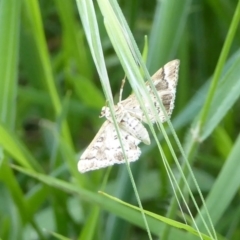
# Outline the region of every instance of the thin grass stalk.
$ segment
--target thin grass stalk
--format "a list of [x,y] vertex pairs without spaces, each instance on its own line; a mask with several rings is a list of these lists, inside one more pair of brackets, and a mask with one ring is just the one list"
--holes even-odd
[[[124,60],[121,61],[121,58],[123,58],[124,59],[121,53],[125,51],[117,51],[117,48],[116,50],[117,52],[120,57],[120,60],[122,63],[124,67],[126,67],[126,69],[129,69],[128,65],[125,65],[125,64]],[[127,41],[129,45],[129,46],[133,46],[135,45],[131,43],[133,42],[129,42]],[[157,140],[156,135],[153,131],[153,135],[155,136],[156,142]],[[117,37],[118,40],[121,39],[121,35]],[[128,30],[126,26],[121,29],[123,29]],[[133,50],[131,51],[134,56],[134,52]],[[109,8],[107,12],[109,13],[110,12]],[[116,46],[120,45],[121,44],[116,44]],[[144,105],[143,103],[143,110],[145,106]],[[104,6],[104,9],[106,9],[106,6]],[[131,39],[131,37],[128,38],[128,36],[127,39]],[[174,153],[174,155],[176,159],[176,155]],[[105,21],[105,25],[107,22],[108,21]],[[151,123],[149,124],[150,126],[151,129]],[[111,24],[112,26],[112,22],[111,20]],[[136,52],[138,53],[138,51],[134,51]],[[116,38],[115,41],[117,42]],[[113,28],[116,29],[116,28],[117,27]],[[115,33],[114,37],[116,35]],[[128,35],[131,36],[131,34]],[[113,39],[112,42],[114,42]],[[141,61],[140,59],[139,62]],[[141,103],[141,98],[140,101]],[[127,36],[127,34],[125,35]],[[185,182],[187,182],[186,180]]]
[[201,135],[202,130],[204,126],[209,112],[212,101],[215,95],[216,91],[223,68],[225,64],[236,33],[240,20],[240,1],[238,1],[238,5],[236,7],[228,33],[221,52],[214,72],[213,77],[207,97],[204,105],[200,114],[200,118],[197,124],[196,128],[197,134],[198,132],[197,137],[200,137]]
[[[82,23],[87,39],[92,56],[100,78],[103,90],[110,107],[111,112],[113,108],[113,99],[111,89],[107,72],[101,43],[96,15],[94,7],[92,1],[84,0],[76,0],[77,5],[79,13]],[[93,224],[91,228],[96,229],[97,225],[97,219],[99,218],[99,214],[93,214],[92,219]],[[85,226],[83,231],[84,233],[80,235],[81,238],[86,237],[87,231],[87,226]],[[104,186],[107,180],[109,173],[105,177],[103,181],[102,186]]]
[[[239,22],[240,16],[240,1],[239,1],[235,11],[231,25],[225,42],[219,59],[218,64],[215,71],[212,84],[210,88],[208,96],[204,106],[203,105],[203,110],[200,116],[199,115],[200,121],[196,126],[195,131],[197,131],[197,137],[202,130],[204,126],[209,110],[210,105],[215,94],[217,85],[222,69],[227,57],[228,53],[236,32],[237,26]],[[199,145],[198,138],[196,138],[196,135],[190,135],[190,139],[187,146],[186,150],[186,156],[189,160],[189,162],[192,162],[196,154]],[[177,206],[177,202],[174,198],[171,203],[170,209],[167,216],[171,218],[175,216]],[[190,174],[188,169],[187,164],[184,160],[183,171],[185,175]],[[179,185],[181,189],[184,184],[183,177],[179,178]],[[165,239],[167,238],[169,230],[167,225],[164,235]],[[214,226],[213,226],[209,215],[207,210],[206,212],[211,226],[214,231]],[[204,205],[206,210],[206,206],[203,198],[201,197]],[[214,232],[214,238],[217,239],[215,231]],[[206,226],[203,220],[203,224]],[[201,213],[200,214],[201,217]]]
[[[51,66],[50,59],[47,49],[47,46],[43,30],[43,28],[41,16],[38,3],[35,1],[25,1],[27,0],[23,1],[25,3],[25,7],[29,18],[33,34],[34,39],[42,66],[41,65],[44,76],[44,79],[47,91],[48,91],[55,113],[56,117],[57,117],[61,114],[62,110],[62,108],[60,98],[57,91]],[[74,148],[70,134],[69,128],[66,121],[63,121],[61,132],[66,139],[67,143],[73,148]]]
[[[123,53],[128,55],[128,59],[132,58],[131,52],[128,51],[129,47],[128,42],[123,36],[121,27],[111,6],[108,2],[109,1],[98,1],[99,5],[102,12],[105,18],[104,21],[108,34],[115,49],[119,57],[121,62],[124,63],[123,56]],[[145,214],[144,214],[142,205],[137,189],[128,161],[127,161],[125,152],[120,134],[119,127],[115,119],[114,112],[110,105],[110,108],[113,119],[114,125],[115,125],[121,146],[123,150],[123,152],[125,156],[126,164],[130,179],[135,193],[138,204],[141,210],[142,217],[148,234],[149,239],[153,239],[152,238]],[[128,68],[128,64],[124,65],[124,67]]]
[[[178,167],[179,168],[181,173],[181,168],[177,161],[177,158],[171,146],[171,144],[169,140],[167,141],[173,156],[174,156],[175,162],[177,163]],[[162,156],[164,157],[164,153],[161,150],[161,148],[159,144],[154,131],[153,130],[153,134],[155,138],[158,145],[159,150]],[[134,40],[131,38],[131,35],[128,30],[127,26],[124,26],[123,29],[127,30],[130,36],[128,39],[129,39],[133,40],[132,42],[131,40],[131,47],[132,45],[134,50]],[[159,124],[161,129],[164,134],[164,136],[167,140],[168,138],[164,130],[161,123]],[[190,196],[193,198],[193,202],[194,202],[197,209],[199,209],[196,202],[195,201],[193,195]],[[140,54],[137,54],[138,52],[137,48],[135,48],[136,57],[137,56]],[[165,113],[165,115],[167,115],[164,108],[163,109],[163,105],[162,108]],[[185,178],[185,184],[188,184],[187,180]],[[178,143],[180,145],[180,143],[178,139],[176,140]],[[125,24],[125,21],[123,20],[122,23]],[[174,132],[173,128],[170,129]],[[175,138],[177,138],[176,134],[175,133]],[[188,185],[188,189],[190,190],[190,188]],[[161,106],[161,102],[159,99],[160,104]],[[149,124],[150,126],[151,129],[151,124]],[[116,7],[115,5],[115,9],[117,9]],[[117,16],[121,16],[120,14]],[[196,225],[195,225],[197,229],[198,229]],[[116,3],[113,1],[112,1],[112,2]],[[125,18],[120,18],[123,19],[124,19]],[[141,60],[138,61],[141,62]],[[181,146],[179,146],[180,149]],[[144,110],[144,105],[143,108]],[[194,219],[193,220],[194,222]]]
[[[160,152],[162,152],[160,146],[159,145]],[[116,29],[115,27],[114,29]],[[185,182],[187,182],[186,180]],[[108,10],[108,12],[109,12],[109,11]],[[112,23],[112,22],[111,21],[111,23]],[[125,27],[125,29],[126,29],[126,28]],[[116,31],[115,32],[116,34]],[[119,38],[119,37],[118,36],[118,38]],[[121,57],[121,54],[120,55]],[[121,58],[120,57],[120,59],[121,59]],[[124,61],[123,60],[123,62],[124,62]],[[124,64],[123,63],[123,65],[124,65]],[[162,154],[163,154],[164,153],[162,153]],[[197,226],[196,227],[197,229]]]
[[[112,200],[115,197],[111,197],[111,199],[107,198],[101,194],[97,194],[79,187],[68,182],[58,179],[58,178],[37,173],[27,169],[18,166],[12,165],[11,167],[20,172],[31,177],[36,179],[41,182],[49,186],[60,189],[68,193],[77,194],[80,199],[87,201],[92,204],[95,204],[100,207],[124,219],[124,220],[129,221],[135,225],[140,226],[138,227],[144,228],[145,226],[142,220],[140,211],[138,207],[133,206],[129,207],[131,204],[120,205],[116,203],[116,202]],[[149,215],[157,215],[153,213],[147,214],[147,220],[151,223],[150,228],[151,226],[151,232],[156,235],[159,235],[160,231],[161,231],[162,227],[158,219],[152,217]],[[171,236],[173,236],[173,239],[189,239],[187,233],[177,229],[173,229]],[[183,226],[184,229],[190,229],[192,233],[194,231],[191,227]],[[138,211],[134,210],[138,208]],[[178,229],[178,225],[174,225],[177,227]]]
[[98,24],[97,20],[96,15],[92,1],[80,0],[76,0],[77,5],[78,7],[79,13],[87,39],[91,53],[92,56],[100,78],[102,82],[102,86],[104,93],[108,98],[108,103],[113,106],[113,99],[111,91],[111,89],[107,72],[102,49],[102,46],[99,33]]

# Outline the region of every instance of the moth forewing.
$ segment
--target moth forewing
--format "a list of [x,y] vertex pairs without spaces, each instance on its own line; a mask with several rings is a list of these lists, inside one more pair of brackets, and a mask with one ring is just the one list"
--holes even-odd
[[151,101],[147,101],[147,106],[148,110],[144,119],[143,117],[143,121],[149,124],[147,120],[147,115],[153,124],[157,121],[162,123],[166,121],[171,115],[172,111],[174,107],[174,103],[178,76],[179,64],[179,60],[173,60],[165,65],[156,72],[146,84],[147,90],[148,90]]
[[80,158],[78,165],[78,170],[82,173],[93,170],[95,170],[106,167],[111,166],[115,164],[125,163],[125,158],[130,162],[135,161],[140,157],[141,152],[137,145],[141,142],[141,141],[130,135],[126,131],[119,129],[119,131],[121,138],[122,146],[120,143],[116,129],[113,123],[107,120],[104,123],[95,137],[91,143],[84,152]]
[[167,120],[165,119],[170,118],[170,117],[174,108],[174,104],[176,93],[176,89],[178,78],[178,74],[180,62],[179,60],[173,60],[168,63],[158,70],[151,78],[155,87],[154,92],[158,102],[159,106],[161,109],[163,114],[159,114],[160,121],[163,122]]
[[98,163],[96,157],[98,153],[99,155],[98,149],[100,149],[102,147],[103,143],[103,138],[102,134],[105,130],[109,123],[108,121],[105,121],[99,130],[97,134],[94,138],[90,144],[85,150],[81,156],[79,161],[78,162],[78,171],[82,173],[86,172],[86,171],[98,169],[97,167],[99,162]]
[[[174,104],[176,88],[179,65],[179,60],[173,60],[165,65],[165,66],[159,69],[151,78],[151,80],[147,81],[145,85],[147,91],[147,95],[142,88],[141,94],[137,100],[135,93],[131,95],[128,98],[122,101],[122,104],[125,110],[130,112],[134,116],[144,122],[150,125],[150,122],[154,123],[158,120],[162,122],[166,121],[166,117],[171,115]],[[164,110],[162,110],[161,105],[164,106]],[[165,109],[167,114],[163,114]]]

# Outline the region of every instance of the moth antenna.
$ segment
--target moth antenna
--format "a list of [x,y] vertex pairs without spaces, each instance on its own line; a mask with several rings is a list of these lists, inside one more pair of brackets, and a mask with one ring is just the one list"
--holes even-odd
[[120,87],[119,101],[120,103],[122,101],[122,97],[123,89],[125,84],[126,74],[123,80],[122,78],[121,89]]

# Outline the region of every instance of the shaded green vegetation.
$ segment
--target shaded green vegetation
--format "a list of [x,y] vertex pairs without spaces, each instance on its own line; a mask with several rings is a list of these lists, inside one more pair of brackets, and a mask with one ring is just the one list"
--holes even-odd
[[[103,8],[105,0],[94,1],[95,13],[90,10],[88,1],[66,1],[58,0],[52,1],[0,0],[0,185],[0,239],[104,239],[108,240],[137,239],[149,239],[141,213],[127,205],[122,204],[97,192],[100,190],[130,204],[138,206],[135,194],[125,165],[104,169],[81,175],[77,170],[77,162],[80,155],[94,137],[104,120],[98,118],[101,108],[111,96],[108,91],[109,81],[115,103],[117,102],[121,81],[125,74],[135,73],[136,66],[132,61],[129,49],[125,50],[120,38],[116,39],[110,38],[119,33],[111,29],[111,13]],[[138,53],[134,43],[134,39],[141,53],[146,46],[145,35],[149,36],[146,64],[150,74],[172,59],[180,59],[181,65],[175,107],[171,120],[204,198],[215,229],[220,239],[240,239],[240,217],[239,198],[240,168],[239,159],[240,139],[239,135],[240,123],[239,99],[240,91],[240,31],[239,27],[240,11],[237,0],[210,1],[170,0],[166,1],[126,0],[119,1],[120,8],[112,1],[114,12],[124,26],[123,14],[134,38],[129,41],[132,53]],[[142,152],[140,160],[130,166],[143,208],[148,211],[184,223],[184,219],[175,199],[169,179],[158,150],[156,142],[152,136],[152,144],[148,146],[140,145]],[[199,239],[189,226],[182,230],[182,225],[171,221],[169,226],[165,220],[150,214],[146,216],[147,224],[154,239],[156,235],[164,239]],[[179,180],[178,185],[188,199],[187,204],[191,211],[199,230],[204,233],[203,240],[209,234],[204,227],[193,201],[186,193],[168,144],[163,139],[162,134],[155,128],[157,135],[173,174]],[[169,134],[170,141],[183,169],[185,177],[189,177],[184,165],[184,159],[171,131],[166,123],[166,130]],[[190,178],[191,191],[209,228],[211,228],[196,187]],[[190,217],[181,198],[181,206],[189,225],[195,227],[194,223]],[[127,97],[132,91],[130,84],[134,84],[130,78],[129,83],[125,84],[123,98]],[[102,47],[96,45],[98,38],[95,28],[94,16],[97,21]],[[122,59],[116,55],[124,48]],[[107,68],[108,78],[104,70],[104,61]],[[99,49],[103,52],[104,58],[98,53]],[[89,46],[91,36],[93,45]],[[136,54],[135,59],[141,59]]]

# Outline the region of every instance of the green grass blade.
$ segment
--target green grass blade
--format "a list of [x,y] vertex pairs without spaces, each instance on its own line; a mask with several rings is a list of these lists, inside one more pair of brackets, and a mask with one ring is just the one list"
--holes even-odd
[[[32,34],[31,39],[32,43],[35,47],[36,54],[38,58],[38,68],[41,69],[42,77],[41,81],[43,81],[45,89],[48,91],[55,114],[57,117],[61,113],[62,109],[60,98],[56,88],[49,55],[47,50],[47,46],[46,41],[44,35],[42,21],[39,7],[38,2],[24,1],[25,13],[27,16],[26,25],[28,24],[30,30]],[[68,127],[66,122],[64,121],[62,131],[64,136],[67,140],[68,144],[73,148],[73,145]]]
[[19,1],[2,1],[0,11],[0,50],[1,54],[0,61],[0,79],[1,77],[0,86],[0,117],[1,121],[6,123],[10,129],[14,127],[15,121],[15,117],[16,103],[15,105],[16,98],[17,78],[18,72],[17,68],[19,55],[19,27],[20,5]]
[[202,109],[201,114],[199,121],[199,131],[201,132],[209,113],[210,107],[212,103],[213,98],[214,98],[219,80],[225,63],[234,39],[234,37],[237,31],[237,27],[239,26],[240,18],[240,1],[239,1],[234,14],[227,36],[226,40],[225,40],[223,48],[216,67],[210,87],[206,100],[206,101]]
[[229,111],[239,98],[240,94],[240,83],[239,79],[240,73],[240,51],[233,56],[227,67],[228,67],[221,79],[219,85],[217,89],[214,97],[212,100],[207,119],[202,133],[200,138],[203,140],[207,138],[226,115],[228,111]]
[[[223,167],[210,191],[209,195],[207,197],[206,201],[206,205],[208,209],[212,219],[215,226],[229,206],[234,197],[237,193],[239,189],[240,178],[239,171],[240,173],[239,157],[240,139],[240,135],[239,135]],[[196,220],[201,228],[202,223],[201,219],[197,215]],[[206,213],[205,209],[202,209],[202,213],[204,217],[206,217]],[[221,201],[216,201],[216,199],[221,199]],[[224,189],[224,194],[222,193]]]
[[[152,217],[167,224],[176,228],[183,229],[194,235],[199,236],[199,232],[198,232],[193,228],[185,224],[170,219],[156,214],[145,210],[144,211],[147,215]],[[100,193],[109,198],[112,199],[112,200],[136,210],[139,211],[141,211],[141,209],[125,202],[121,200],[111,196],[105,193],[101,192]],[[201,234],[202,239],[206,240],[210,240],[211,238],[204,234]]]
[[[77,194],[81,200],[86,201],[90,203],[95,204],[102,208],[107,210],[128,221],[144,229],[145,229],[145,225],[142,220],[141,213],[128,207],[113,201],[112,200],[100,195],[75,186],[70,183],[45,175],[36,173],[22,168],[17,166],[12,166],[13,168],[27,175],[36,179],[49,186],[54,187],[73,194]],[[147,216],[147,220],[149,224],[150,229],[153,234],[158,235],[161,233],[163,226],[159,221],[151,217]],[[188,240],[193,239],[185,232],[177,229],[173,229],[170,235],[170,239],[174,239],[179,238]]]
[[180,42],[181,38],[186,22],[189,12],[191,0],[178,1],[172,0],[167,1],[158,1],[156,7],[154,19],[149,41],[149,54],[147,63],[150,73],[155,71],[160,67],[158,66],[163,66],[166,62],[175,58],[176,50]]

